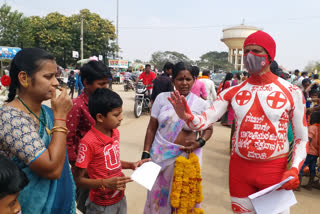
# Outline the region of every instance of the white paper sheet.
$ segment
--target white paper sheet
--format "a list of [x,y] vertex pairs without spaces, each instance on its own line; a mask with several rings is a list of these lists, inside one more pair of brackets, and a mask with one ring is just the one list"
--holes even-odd
[[150,191],[151,190],[156,179],[161,169],[161,167],[155,163],[150,161],[145,163],[136,169],[131,176],[131,179],[135,181],[141,185],[145,187]]
[[287,209],[297,203],[295,196],[292,190],[276,190],[278,189],[284,184],[294,178],[291,176],[279,183],[269,187],[265,189],[251,195],[249,197],[255,209],[257,214],[277,214]]

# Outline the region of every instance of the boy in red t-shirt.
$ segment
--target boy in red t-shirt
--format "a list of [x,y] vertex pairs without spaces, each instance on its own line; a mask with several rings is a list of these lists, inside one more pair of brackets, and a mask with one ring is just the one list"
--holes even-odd
[[[119,131],[116,129],[120,124],[122,120],[122,100],[118,94],[106,88],[102,88],[95,91],[89,100],[89,112],[96,122],[95,126],[91,128],[80,142],[77,154],[75,179],[77,186],[85,188],[90,188],[90,192],[86,204],[86,214],[101,213],[108,213],[127,214],[127,209],[126,200],[124,196],[124,191],[127,183],[133,181],[128,177],[123,176],[122,169],[135,169],[147,161],[129,162],[121,161],[119,147]],[[85,175],[87,171],[88,176]]]

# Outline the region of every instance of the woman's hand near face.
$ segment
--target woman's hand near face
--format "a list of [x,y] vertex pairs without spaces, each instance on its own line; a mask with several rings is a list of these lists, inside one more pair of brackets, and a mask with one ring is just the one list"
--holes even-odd
[[72,107],[72,101],[70,97],[67,93],[67,89],[66,88],[62,88],[61,90],[61,94],[57,97],[56,96],[56,92],[54,89],[53,94],[51,101],[51,107],[54,113],[54,116],[57,118],[65,119],[67,116]]

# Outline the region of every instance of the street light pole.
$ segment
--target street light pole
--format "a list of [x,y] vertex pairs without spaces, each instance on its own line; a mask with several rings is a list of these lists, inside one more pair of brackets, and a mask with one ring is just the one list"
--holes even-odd
[[81,14],[81,32],[80,39],[81,43],[80,47],[81,55],[81,60],[83,60],[83,17]]
[[119,50],[118,52],[119,48],[119,0],[117,0],[117,10],[116,25],[117,25],[116,27],[117,41],[116,39],[117,49],[117,59],[119,56]]

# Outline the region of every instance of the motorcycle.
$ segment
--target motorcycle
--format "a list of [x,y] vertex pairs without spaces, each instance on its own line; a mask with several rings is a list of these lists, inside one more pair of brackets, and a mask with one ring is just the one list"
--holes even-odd
[[126,91],[131,90],[129,89],[135,90],[134,87],[133,80],[130,78],[129,80],[125,80],[124,83],[124,91]]
[[134,114],[136,118],[139,118],[141,116],[142,112],[149,112],[151,107],[151,100],[149,96],[149,93],[146,87],[142,82],[138,82],[136,86],[135,102],[134,107]]

